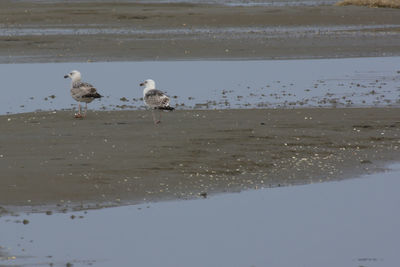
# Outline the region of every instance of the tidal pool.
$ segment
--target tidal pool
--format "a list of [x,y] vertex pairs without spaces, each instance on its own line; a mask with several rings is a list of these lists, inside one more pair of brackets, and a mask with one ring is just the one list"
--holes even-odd
[[158,89],[166,91],[171,98],[171,104],[179,109],[276,108],[319,107],[341,107],[400,106],[400,76],[399,57],[380,57],[373,58],[322,59],[306,60],[227,61],[182,61],[71,63],[9,64],[0,64],[0,71],[2,78],[2,96],[0,100],[0,114],[30,112],[38,110],[55,110],[76,108],[76,103],[69,94],[70,80],[63,79],[63,75],[74,69],[81,71],[84,81],[92,83],[104,97],[99,101],[95,101],[88,106],[91,110],[143,109],[142,90],[138,84],[148,78],[155,80]]
[[224,194],[204,199],[153,203],[85,211],[48,214],[26,214],[0,217],[0,266],[7,266],[194,266],[355,266],[395,266],[399,264],[398,253],[400,216],[398,212],[400,179],[400,164],[390,165],[391,170],[345,181],[247,191],[242,193]]

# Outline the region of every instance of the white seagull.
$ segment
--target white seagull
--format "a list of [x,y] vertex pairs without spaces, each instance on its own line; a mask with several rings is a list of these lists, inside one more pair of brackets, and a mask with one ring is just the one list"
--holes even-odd
[[[75,118],[82,118],[86,116],[87,110],[87,103],[91,103],[94,99],[103,97],[97,92],[97,90],[90,84],[85,82],[81,82],[81,74],[78,70],[73,70],[68,74],[63,77],[66,78],[70,77],[72,81],[71,84],[71,94],[72,98],[78,101],[79,105],[78,109],[78,113],[75,114]],[[80,102],[85,102],[85,111],[83,115],[81,113],[81,106]]]
[[143,91],[143,99],[145,103],[148,107],[152,109],[153,120],[155,124],[159,124],[161,121],[161,111],[159,114],[159,118],[157,121],[154,112],[154,110],[160,110],[158,111],[166,110],[170,110],[170,111],[174,110],[174,108],[170,106],[170,100],[168,96],[166,95],[161,91],[156,89],[155,87],[155,83],[152,79],[148,79],[139,85],[141,86],[145,86],[145,87]]

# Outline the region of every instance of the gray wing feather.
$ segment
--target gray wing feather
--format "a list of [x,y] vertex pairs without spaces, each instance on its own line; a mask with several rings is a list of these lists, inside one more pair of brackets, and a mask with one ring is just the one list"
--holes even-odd
[[96,95],[97,91],[91,84],[83,82],[76,82],[78,83],[74,83],[73,86],[71,90],[71,94],[74,99],[78,101],[80,101],[89,102],[93,100],[92,96],[95,95]]
[[146,104],[151,107],[154,108],[161,107],[165,107],[169,106],[169,97],[162,92],[162,91],[154,89],[155,90],[151,90],[146,93],[144,99]]

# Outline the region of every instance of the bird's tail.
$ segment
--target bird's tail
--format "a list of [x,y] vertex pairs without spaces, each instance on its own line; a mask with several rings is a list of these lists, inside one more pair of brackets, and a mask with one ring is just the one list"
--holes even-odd
[[103,96],[98,93],[95,93],[93,97],[96,98],[102,98]]
[[99,98],[103,97],[103,96],[96,92],[97,93],[92,93],[84,95],[83,97],[86,98]]
[[170,106],[166,106],[164,107],[159,107],[156,109],[165,110],[173,111],[175,108],[174,108]]

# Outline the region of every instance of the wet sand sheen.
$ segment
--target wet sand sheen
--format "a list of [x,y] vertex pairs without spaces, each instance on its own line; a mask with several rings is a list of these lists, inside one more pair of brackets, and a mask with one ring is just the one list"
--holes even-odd
[[24,206],[55,205],[64,210],[66,204],[71,208],[87,208],[92,203],[115,204],[165,200],[194,198],[227,191],[231,192],[254,188],[310,183],[344,178],[377,170],[383,161],[398,160],[400,122],[397,108],[353,108],[349,109],[316,109],[274,110],[270,109],[238,110],[177,111],[163,115],[163,123],[158,127],[153,126],[150,111],[90,112],[85,120],[73,119],[71,112],[47,112],[0,116],[1,140],[1,156],[0,203],[5,206],[16,205]]

